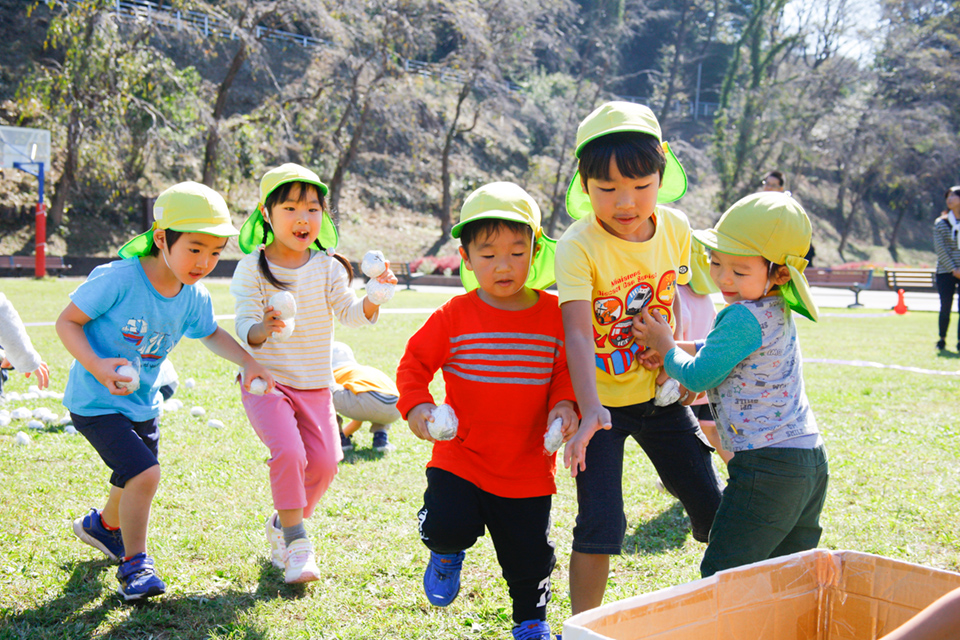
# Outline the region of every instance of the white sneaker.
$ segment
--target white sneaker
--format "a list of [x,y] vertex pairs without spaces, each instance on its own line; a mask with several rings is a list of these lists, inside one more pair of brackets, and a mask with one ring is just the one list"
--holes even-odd
[[286,566],[284,561],[286,550],[282,530],[276,527],[274,523],[277,516],[276,511],[268,517],[265,523],[266,538],[270,546],[271,563],[275,567],[281,570],[285,570]]
[[310,539],[300,538],[291,543],[286,551],[285,582],[289,584],[315,581],[319,579],[319,569],[315,561],[315,556]]

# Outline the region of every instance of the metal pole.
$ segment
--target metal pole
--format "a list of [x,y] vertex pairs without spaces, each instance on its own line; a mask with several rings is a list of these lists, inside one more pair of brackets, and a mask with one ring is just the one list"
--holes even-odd
[[699,99],[701,82],[702,66],[702,61],[698,65],[697,79],[694,108],[694,119],[698,121],[699,111]]
[[38,165],[39,198],[36,213],[36,245],[35,268],[35,278],[41,278],[45,276],[46,219],[46,209],[44,201],[44,163],[41,161]]

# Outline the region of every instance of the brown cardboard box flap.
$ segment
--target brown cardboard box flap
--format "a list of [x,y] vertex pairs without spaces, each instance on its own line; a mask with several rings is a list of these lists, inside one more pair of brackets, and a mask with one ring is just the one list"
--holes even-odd
[[853,551],[812,550],[717,573],[712,577],[601,606],[568,619],[564,625],[563,640],[875,640],[895,629],[942,595],[960,586],[960,574]]

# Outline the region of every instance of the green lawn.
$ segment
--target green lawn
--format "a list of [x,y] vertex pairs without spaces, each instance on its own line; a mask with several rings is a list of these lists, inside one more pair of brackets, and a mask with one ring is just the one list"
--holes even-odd
[[[287,586],[269,562],[261,524],[271,509],[264,448],[247,423],[233,379],[234,367],[188,339],[171,354],[182,379],[196,378],[196,388],[177,392],[188,407],[198,403],[208,409],[205,418],[193,418],[184,410],[163,417],[161,452],[164,477],[154,505],[150,545],[168,595],[145,606],[124,606],[114,596],[116,569],[71,534],[70,521],[104,501],[108,473],[85,439],[58,431],[32,432],[33,446],[17,446],[12,439],[23,422],[0,430],[0,639],[11,638],[462,638],[509,638],[510,602],[488,537],[467,552],[461,595],[448,609],[431,608],[421,591],[421,575],[428,553],[417,537],[416,512],[420,508],[429,448],[398,422],[390,433],[398,451],[385,457],[372,451],[366,430],[353,437],[359,446],[341,465],[338,478],[307,525],[325,578],[305,587]],[[810,363],[805,366],[807,389],[830,454],[832,479],[823,518],[825,548],[858,550],[960,571],[960,439],[956,427],[960,397],[960,377]],[[696,579],[704,546],[690,538],[687,519],[676,501],[655,491],[653,469],[636,445],[629,446],[625,465],[628,535],[623,556],[613,561],[606,602]],[[870,361],[945,371],[960,370],[956,354],[938,356],[934,349],[936,318],[934,313],[912,312],[904,316],[823,318],[819,324],[799,320],[804,357]],[[393,373],[407,337],[423,323],[425,313],[384,314],[376,327],[360,330],[338,329],[338,338],[351,344],[359,360]],[[563,472],[555,500],[553,537],[559,554],[548,618],[557,632],[569,613],[567,568],[576,503],[573,481]],[[27,322],[53,322],[79,280],[3,279],[0,286]],[[52,389],[63,391],[70,359],[49,325],[28,329],[51,368]],[[389,308],[434,308],[449,296],[399,291]],[[208,281],[219,314],[233,313],[226,281]],[[23,392],[31,382],[15,373],[8,389]],[[27,405],[64,411],[56,400],[41,400]],[[224,421],[226,429],[208,429],[211,417]],[[443,389],[438,375],[434,390],[438,397]]]

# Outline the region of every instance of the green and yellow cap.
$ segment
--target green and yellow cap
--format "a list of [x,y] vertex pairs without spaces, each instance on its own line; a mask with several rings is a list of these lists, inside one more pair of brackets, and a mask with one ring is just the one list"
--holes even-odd
[[760,256],[775,264],[787,266],[792,279],[780,288],[787,305],[813,321],[818,320],[818,310],[813,300],[808,283],[803,273],[808,261],[804,258],[810,247],[812,232],[810,220],[801,205],[788,194],[780,192],[760,192],[746,196],[734,204],[724,213],[713,229],[693,231],[694,238],[703,245],[713,250],[737,256]]
[[[269,195],[280,186],[293,182],[300,182],[313,185],[317,188],[321,196],[326,196],[329,190],[316,173],[302,166],[292,163],[287,163],[269,171],[263,176],[260,186],[260,198],[257,206],[244,223],[240,231],[239,245],[244,253],[250,253],[262,244],[269,244],[273,239],[273,231],[265,231],[264,223],[265,202]],[[326,210],[323,215],[320,232],[313,246],[321,251],[335,249],[339,241],[337,229]]]
[[153,210],[154,222],[150,230],[135,237],[120,248],[119,255],[123,258],[129,258],[149,255],[153,245],[153,232],[157,229],[169,229],[181,232],[203,233],[219,237],[233,237],[239,234],[232,224],[226,202],[221,195],[211,188],[199,183],[189,181],[174,185],[162,192],[155,201]]
[[[509,182],[495,182],[480,187],[468,196],[461,207],[459,222],[451,230],[452,238],[459,238],[463,227],[468,223],[483,219],[499,219],[519,222],[530,227],[540,247],[532,261],[526,283],[531,288],[544,289],[555,282],[554,261],[556,249],[556,241],[542,233],[540,208],[532,197],[519,185]],[[464,288],[468,291],[478,288],[479,284],[473,272],[467,269],[461,260],[460,275]]]
[[[580,158],[584,147],[592,141],[605,135],[621,132],[637,132],[651,135],[661,142],[666,159],[666,164],[657,200],[658,203],[667,203],[676,201],[686,193],[688,181],[684,169],[668,144],[662,140],[662,132],[657,118],[649,107],[628,102],[616,101],[603,104],[586,117],[578,127],[576,146],[576,157]],[[588,194],[583,191],[579,172],[576,172],[568,187],[566,198],[566,208],[569,215],[576,220],[592,213]]]

